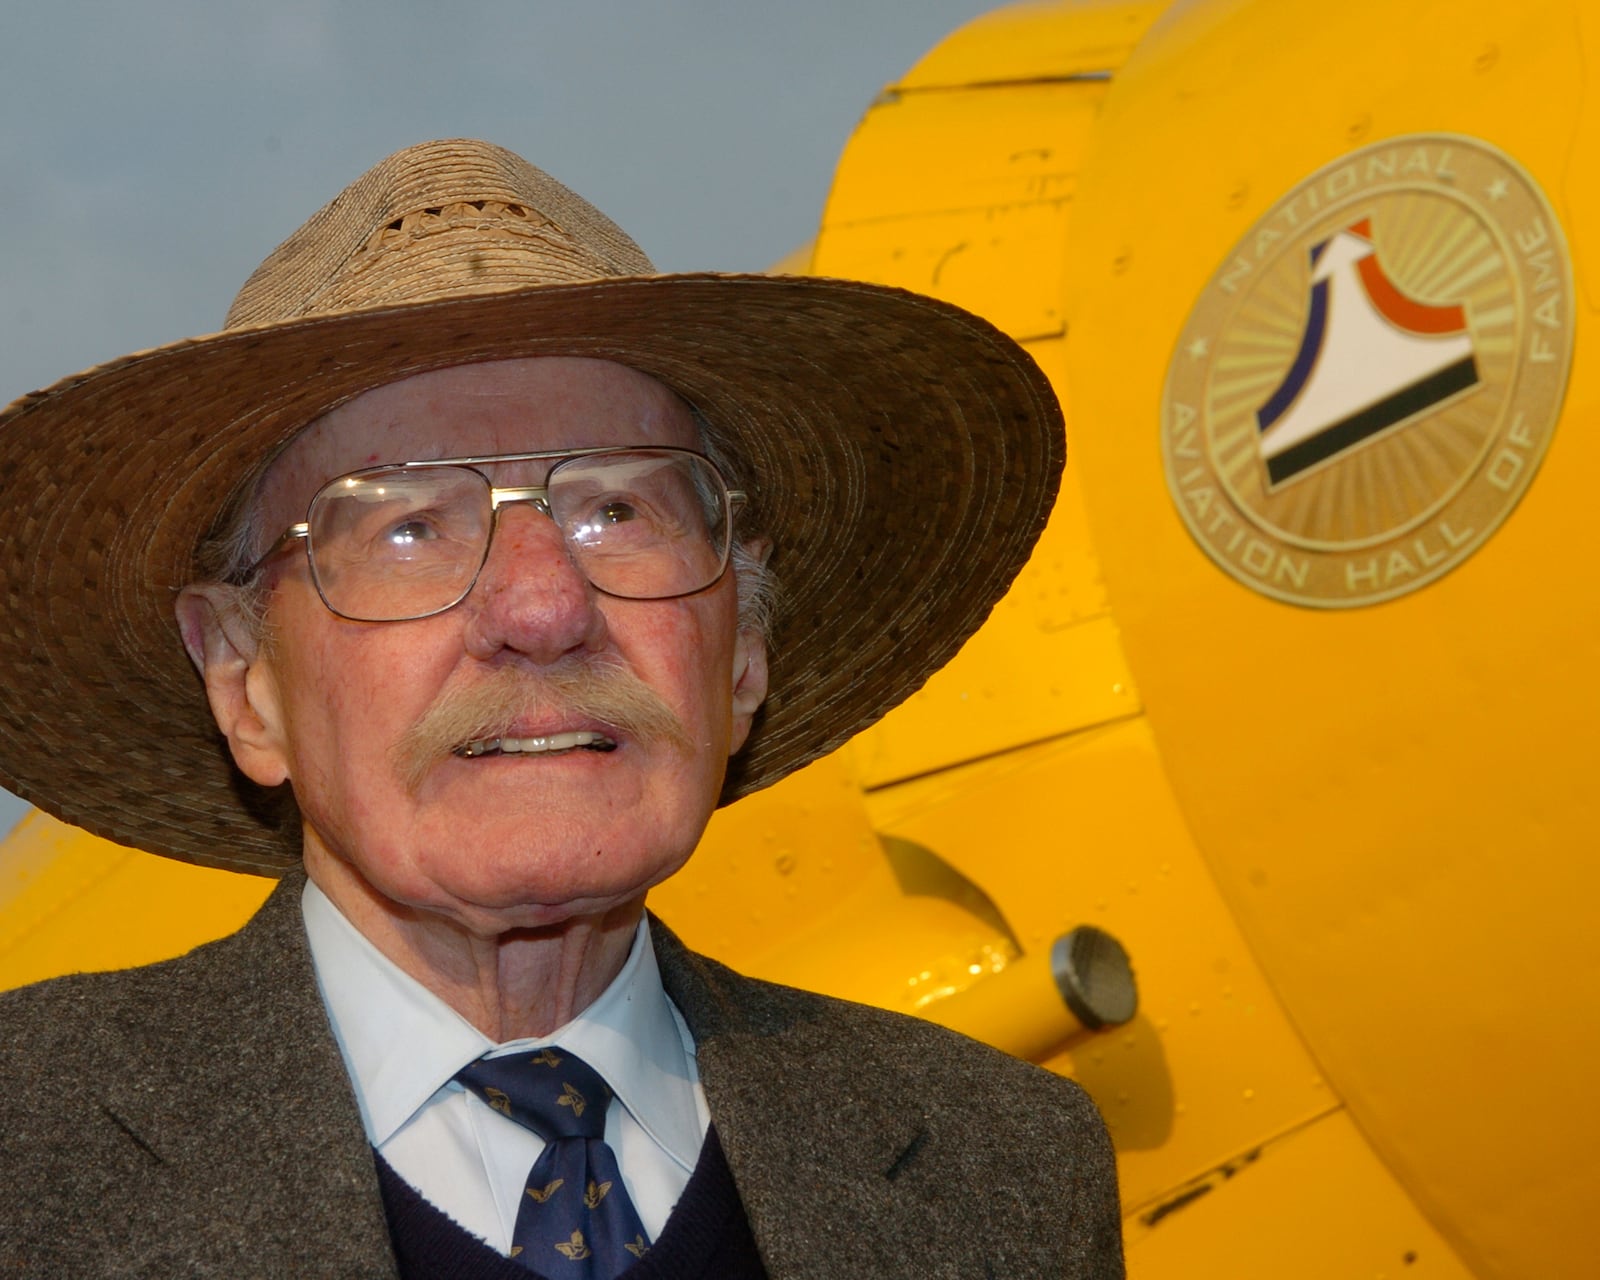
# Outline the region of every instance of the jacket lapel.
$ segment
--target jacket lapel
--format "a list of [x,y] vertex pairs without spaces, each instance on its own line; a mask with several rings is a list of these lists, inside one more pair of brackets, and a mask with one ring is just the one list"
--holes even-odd
[[302,877],[288,875],[244,930],[165,965],[165,1007],[151,1010],[151,1043],[184,1045],[182,1057],[153,1055],[137,1076],[104,1080],[101,1110],[144,1155],[149,1175],[141,1195],[151,1220],[164,1219],[195,1242],[204,1237],[212,1257],[237,1256],[243,1274],[265,1266],[276,1273],[339,1276],[394,1276],[395,1270],[371,1154],[341,1059],[322,1006],[304,937],[299,905]]
[[[937,1130],[916,1099],[902,1096],[894,1079],[876,1078],[858,1065],[878,1058],[871,1038],[884,1019],[841,1017],[838,1003],[751,981],[689,951],[657,920],[651,923],[664,984],[691,1029],[706,1099],[764,1260],[774,1277],[861,1275],[926,1278],[931,1237],[942,1233],[928,1212],[938,1200]],[[985,1274],[981,1256],[967,1275]]]

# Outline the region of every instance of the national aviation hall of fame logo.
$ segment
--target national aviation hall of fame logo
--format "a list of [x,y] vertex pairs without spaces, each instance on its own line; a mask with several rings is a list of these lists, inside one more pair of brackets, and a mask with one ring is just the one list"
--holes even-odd
[[1345,156],[1298,184],[1249,230],[1197,300],[1171,359],[1162,404],[1162,444],[1169,488],[1191,533],[1210,557],[1239,581],[1278,600],[1315,607],[1348,607],[1391,599],[1435,579],[1470,555],[1510,513],[1532,479],[1555,427],[1573,346],[1573,284],[1562,230],[1538,188],[1511,159],[1482,141],[1449,134],[1392,138]]

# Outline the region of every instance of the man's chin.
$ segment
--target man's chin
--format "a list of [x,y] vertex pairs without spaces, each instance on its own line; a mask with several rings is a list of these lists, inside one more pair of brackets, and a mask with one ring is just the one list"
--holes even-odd
[[434,859],[419,868],[428,882],[415,906],[452,917],[475,933],[498,934],[513,929],[545,929],[560,926],[576,918],[599,915],[626,908],[636,910],[648,889],[678,871],[689,855],[664,857],[657,851],[551,840],[542,848],[530,850],[525,841],[510,848],[486,842],[458,846],[477,851],[446,866]]
[[467,883],[435,882],[403,903],[391,903],[404,915],[419,923],[433,922],[485,942],[507,942],[516,935],[547,936],[583,924],[609,927],[637,922],[647,890],[636,885],[559,885],[525,879],[497,883],[476,875]]

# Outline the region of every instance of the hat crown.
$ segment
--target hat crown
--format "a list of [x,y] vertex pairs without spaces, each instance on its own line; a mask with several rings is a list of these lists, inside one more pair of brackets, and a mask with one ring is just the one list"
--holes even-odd
[[461,139],[423,143],[394,153],[359,177],[276,248],[248,279],[231,306],[224,325],[230,330],[309,317],[603,278],[654,274],[654,267],[638,245],[593,205],[514,153],[485,142]]

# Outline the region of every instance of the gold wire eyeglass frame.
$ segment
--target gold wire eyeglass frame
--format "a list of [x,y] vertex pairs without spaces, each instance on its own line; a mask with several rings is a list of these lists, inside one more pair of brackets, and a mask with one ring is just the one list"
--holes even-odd
[[[503,506],[530,502],[547,517],[553,518],[548,499],[549,480],[562,465],[573,460],[634,454],[658,454],[687,457],[704,464],[721,489],[723,526],[720,562],[714,575],[697,588],[661,596],[617,596],[625,599],[666,600],[697,594],[722,579],[731,556],[734,515],[749,498],[745,490],[730,488],[715,462],[696,450],[669,446],[601,446],[586,448],[467,456],[374,465],[335,477],[320,487],[308,506],[306,520],[290,525],[239,579],[239,586],[252,581],[265,565],[294,541],[304,541],[308,568],[320,599],[330,612],[346,620],[365,622],[410,621],[435,616],[453,609],[471,594],[486,562],[498,527],[498,513]],[[323,495],[337,485],[380,473],[415,471],[454,468],[472,471],[483,480],[490,498],[492,520],[479,563],[463,590],[447,604],[427,611],[396,618],[368,619],[346,614],[329,602],[318,575],[310,534],[310,515]],[[495,486],[479,466],[526,461],[552,461],[543,485]],[[590,582],[605,595],[617,594]]]

